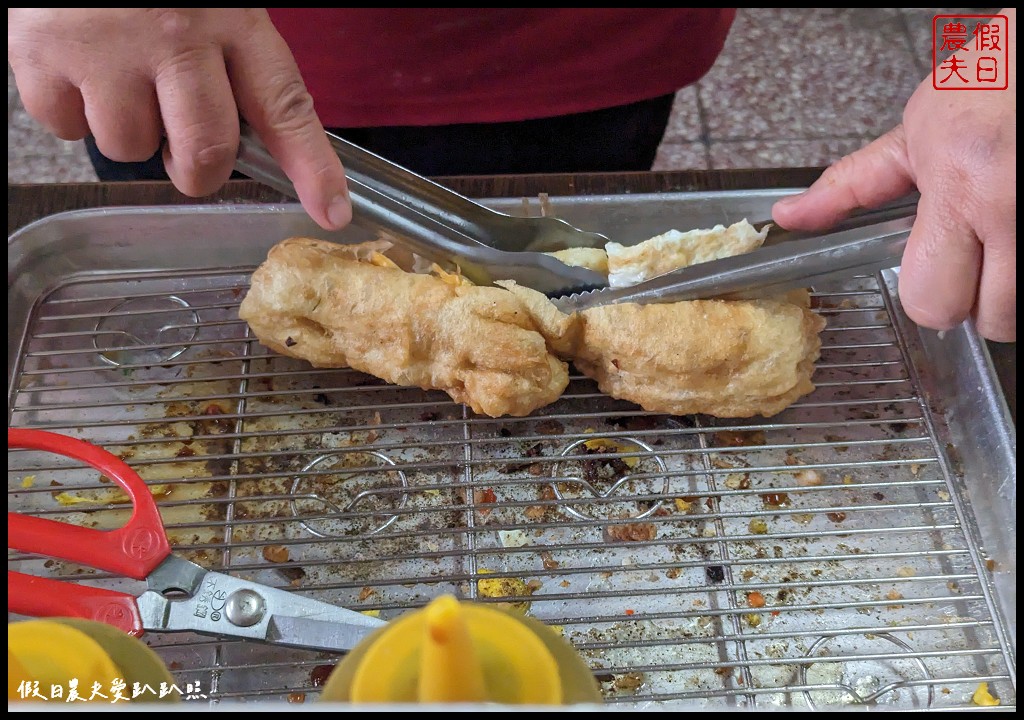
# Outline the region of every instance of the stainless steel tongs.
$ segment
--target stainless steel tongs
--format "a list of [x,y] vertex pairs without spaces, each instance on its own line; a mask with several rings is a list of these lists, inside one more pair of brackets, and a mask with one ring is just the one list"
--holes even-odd
[[[458,265],[464,275],[477,284],[491,284],[496,280],[508,279],[555,297],[608,284],[605,276],[584,268],[567,266],[544,252],[573,247],[602,247],[609,239],[596,233],[586,232],[553,217],[519,218],[496,212],[332,134],[327,134],[345,169],[353,208],[353,222],[373,230],[386,230],[415,253],[438,263]],[[294,187],[251,128],[243,123],[236,170],[291,197],[297,197]]]
[[[828,278],[846,277],[899,266],[916,215],[917,195],[874,210],[860,212],[841,222],[826,234],[795,233],[782,230],[771,231],[762,248],[746,254],[702,263],[670,272],[630,287],[597,289],[554,299],[555,306],[566,313],[614,303],[659,303],[701,299],[746,299],[768,297],[790,289],[806,287]],[[767,222],[754,225],[760,230]]]

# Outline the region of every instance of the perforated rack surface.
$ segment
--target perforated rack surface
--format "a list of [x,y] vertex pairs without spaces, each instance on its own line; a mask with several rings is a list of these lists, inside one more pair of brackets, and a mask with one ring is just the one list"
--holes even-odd
[[[714,708],[831,708],[864,703],[890,709],[976,709],[970,698],[983,681],[1005,706],[1015,704],[1015,663],[985,580],[986,560],[970,531],[954,449],[944,447],[891,314],[890,298],[878,278],[861,278],[813,297],[828,322],[813,392],[774,418],[738,420],[658,415],[601,394],[593,383],[575,373],[562,399],[526,418],[480,418],[439,392],[394,387],[352,370],[324,370],[268,353],[236,315],[249,278],[244,270],[107,275],[69,280],[47,293],[31,310],[9,397],[9,425],[50,429],[98,443],[124,458],[152,486],[177,551],[200,564],[390,619],[445,592],[484,602],[507,602],[560,629],[592,666],[608,703],[638,705],[678,701]],[[148,637],[181,682],[209,702],[232,700],[312,701],[336,658],[325,654],[215,638],[168,634]],[[126,507],[104,479],[69,461],[28,451],[9,452],[8,509],[100,527],[122,523]],[[139,585],[59,562],[9,553],[9,568],[137,592]]]

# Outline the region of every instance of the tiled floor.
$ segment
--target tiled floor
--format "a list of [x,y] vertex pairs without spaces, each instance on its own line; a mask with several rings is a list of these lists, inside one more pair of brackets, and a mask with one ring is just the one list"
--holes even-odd
[[[741,8],[725,49],[712,70],[696,85],[679,91],[673,116],[654,166],[655,170],[819,166],[825,165],[880,135],[899,122],[905,102],[930,69],[931,22],[933,14],[961,12],[978,13],[985,9],[799,9]],[[96,180],[82,144],[62,141],[47,134],[27,114],[20,103],[9,68],[8,182],[63,182]]]

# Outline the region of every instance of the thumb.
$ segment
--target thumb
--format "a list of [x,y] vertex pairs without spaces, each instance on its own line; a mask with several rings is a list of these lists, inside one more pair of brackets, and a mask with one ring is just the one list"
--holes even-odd
[[818,179],[803,193],[780,200],[772,208],[773,219],[782,227],[794,230],[823,230],[833,225],[857,208],[872,208],[903,196],[912,191],[915,186],[908,159],[903,126],[900,125],[866,146],[844,157],[826,169]]

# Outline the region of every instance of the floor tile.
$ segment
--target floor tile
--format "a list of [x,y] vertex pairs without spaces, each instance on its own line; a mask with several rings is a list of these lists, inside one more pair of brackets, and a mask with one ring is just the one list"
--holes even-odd
[[699,140],[703,137],[704,129],[701,120],[701,112],[699,106],[698,91],[696,85],[678,91],[673,104],[672,113],[665,134],[663,142],[671,144]]
[[760,139],[788,140],[822,138],[878,136],[899,122],[905,102],[922,79],[914,61],[901,15],[894,9],[811,9],[753,8],[740,10],[723,55],[700,84],[710,141]]
[[9,160],[8,171],[8,183],[51,183],[96,182],[98,179],[88,159],[83,145],[80,150],[70,155],[43,155],[23,156],[13,161]]
[[13,110],[20,105],[18,93],[11,66],[8,63],[8,113],[9,123]]
[[71,142],[58,138],[47,131],[24,110],[19,104],[9,118],[8,133],[8,154],[9,162],[20,157],[31,156],[42,156],[51,155],[55,157],[71,156],[77,152],[76,146],[82,145],[80,141]]
[[691,142],[687,143],[664,143],[660,146],[652,169],[661,171],[684,170],[704,170],[709,168],[707,148],[702,142]]
[[781,167],[821,167],[826,166],[866,144],[870,139],[836,139],[790,140],[724,141],[711,143],[709,149],[709,162],[712,169],[768,168]]

